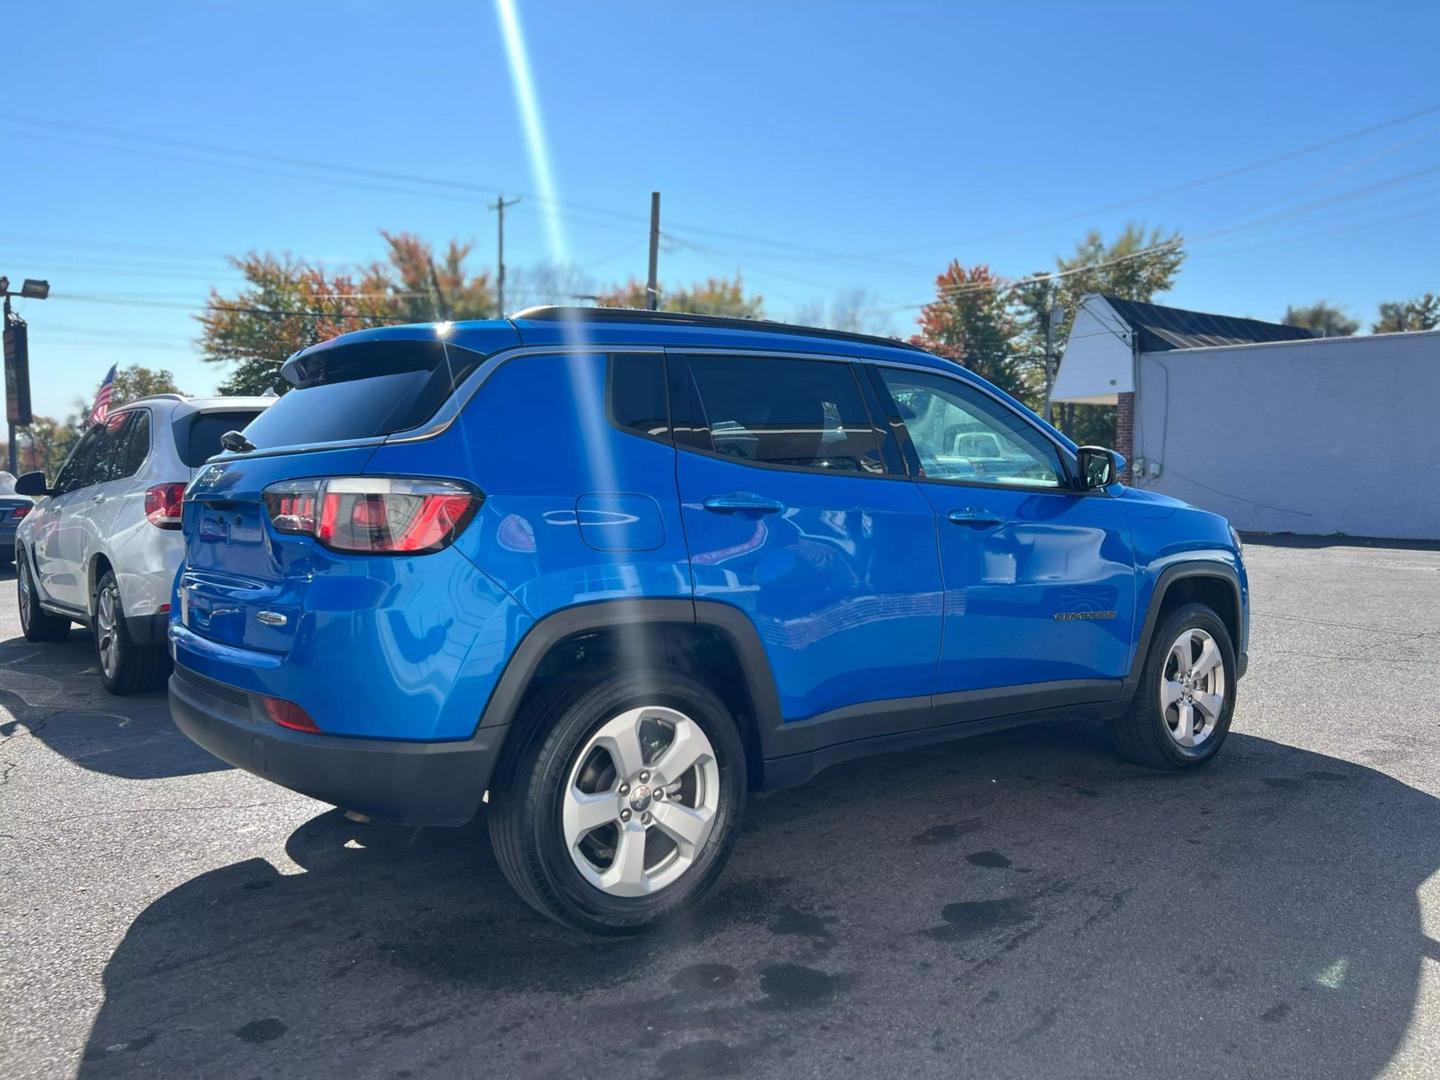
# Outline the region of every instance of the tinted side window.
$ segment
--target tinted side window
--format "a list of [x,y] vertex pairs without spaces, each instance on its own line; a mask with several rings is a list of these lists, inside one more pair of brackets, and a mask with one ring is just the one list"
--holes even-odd
[[140,469],[148,456],[150,448],[150,415],[148,410],[142,409],[132,414],[132,419],[123,441],[123,451],[120,456],[117,478],[125,478],[135,475]]
[[128,433],[135,415],[132,411],[112,414],[98,429],[99,435],[88,466],[82,478],[82,485],[103,483],[120,477]]
[[1054,444],[1009,409],[957,379],[902,369],[880,368],[882,378],[900,412],[927,479],[1056,489],[1065,485],[1067,477]]
[[764,357],[704,355],[689,358],[714,453],[750,462],[834,471],[884,473],[878,440],[849,363]]
[[612,423],[622,428],[648,437],[669,439],[670,427],[664,358],[659,354],[624,354],[611,356],[609,363],[609,413]]
[[97,425],[87,430],[77,443],[59,472],[55,485],[56,490],[61,493],[75,490],[88,482],[83,478],[103,429],[102,425]]

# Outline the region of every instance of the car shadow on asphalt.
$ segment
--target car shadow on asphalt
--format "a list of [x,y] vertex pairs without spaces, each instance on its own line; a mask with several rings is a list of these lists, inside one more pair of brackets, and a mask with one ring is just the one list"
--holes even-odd
[[64,643],[33,643],[20,636],[0,643],[0,704],[9,718],[0,723],[0,738],[27,731],[53,751],[85,769],[125,779],[147,780],[224,770],[231,767],[200,748],[179,732],[170,717],[165,689],[120,697],[106,692],[98,674],[93,637],[88,629],[76,626]]
[[79,1075],[550,1075],[615,1066],[636,1077],[784,1073],[1021,1076],[1376,1076],[1398,1049],[1417,999],[1421,965],[1440,959],[1440,946],[1423,935],[1416,889],[1440,867],[1440,800],[1369,768],[1236,732],[1216,765],[1193,775],[1160,775],[1116,761],[1095,725],[1052,724],[831,768],[807,785],[752,799],[736,857],[713,895],[685,920],[638,939],[595,940],[547,923],[516,900],[498,872],[480,823],[455,831],[354,824],[335,811],[318,815],[290,835],[285,852],[303,871],[256,858],[201,874],[155,901],[135,919],[104,972],[104,994]]

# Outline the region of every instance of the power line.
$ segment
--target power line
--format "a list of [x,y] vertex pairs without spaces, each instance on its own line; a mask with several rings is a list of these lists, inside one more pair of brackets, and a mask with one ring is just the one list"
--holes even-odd
[[[1285,211],[1253,220],[1246,220],[1243,215],[1238,223],[1211,229],[1193,235],[1188,240],[1182,237],[1145,247],[1115,258],[1047,273],[1030,275],[1017,279],[996,278],[992,281],[946,286],[937,290],[937,298],[1019,287],[1026,285],[1061,279],[1093,270],[1104,269],[1130,261],[1207,242],[1214,238],[1257,227],[1368,194],[1373,191],[1408,182],[1440,171],[1439,164],[1337,193]],[[922,307],[935,301],[931,300],[921,304],[904,305],[896,310]]]
[[115,306],[127,306],[165,308],[191,311],[210,310],[281,317],[303,317],[364,320],[390,324],[404,324],[415,320],[405,318],[375,315],[346,311],[324,311],[281,309],[232,304],[209,301],[198,305],[137,298],[125,299],[104,296],[63,293],[52,293],[49,299]]
[[[981,241],[1008,237],[1072,222],[1126,208],[1181,193],[1287,162],[1440,112],[1440,102],[1426,107],[1277,154],[1133,196],[1092,207],[1088,209],[1009,229],[965,237],[947,244],[951,247]],[[885,256],[909,254],[918,251],[933,250],[939,243],[880,253]]]

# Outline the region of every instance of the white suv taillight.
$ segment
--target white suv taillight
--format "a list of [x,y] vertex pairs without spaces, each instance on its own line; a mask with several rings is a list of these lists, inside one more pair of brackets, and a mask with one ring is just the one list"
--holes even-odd
[[427,553],[446,547],[463,530],[483,501],[483,495],[468,486],[454,481],[380,477],[333,477],[283,481],[267,487],[262,494],[272,525],[278,532],[311,536],[325,546],[339,551],[365,553]]
[[169,483],[149,487],[145,493],[145,513],[148,520],[159,529],[178,530],[181,526],[182,501],[186,485],[182,483]]

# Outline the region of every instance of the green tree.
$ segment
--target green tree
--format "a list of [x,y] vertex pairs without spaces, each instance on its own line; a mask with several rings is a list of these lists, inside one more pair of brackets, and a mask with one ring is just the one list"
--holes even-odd
[[1352,336],[1359,330],[1360,323],[1346,314],[1342,308],[1322,300],[1313,304],[1301,306],[1288,305],[1282,321],[1286,325],[1312,330],[1325,337]]
[[76,437],[76,432],[73,428],[50,417],[35,415],[30,425],[17,433],[18,452],[17,457],[17,472],[41,471],[53,479]]
[[231,366],[220,389],[223,394],[259,394],[270,388],[285,390],[278,375],[281,364],[295,351],[346,332],[387,324],[444,319],[486,318],[495,315],[495,301],[488,274],[467,275],[463,267],[471,247],[452,241],[438,263],[426,243],[411,234],[382,233],[389,248],[387,260],[352,272],[334,272],[287,256],[253,253],[231,260],[247,284],[232,296],[212,289],[208,309],[198,317],[202,327],[201,346],[206,360]]
[[1379,307],[1379,319],[1371,325],[1371,333],[1386,333],[1433,330],[1440,327],[1440,297],[1428,292],[1423,295],[1407,301],[1381,303]]
[[1132,222],[1114,240],[1107,243],[1098,230],[1091,230],[1077,246],[1073,256],[1057,258],[1056,296],[1067,312],[1066,331],[1083,295],[1101,293],[1125,299],[1150,302],[1158,295],[1170,290],[1186,256],[1182,235],[1175,231],[1167,235],[1158,228],[1148,230]]
[[1019,327],[1010,309],[1006,291],[985,264],[966,268],[957,260],[953,260],[936,279],[936,298],[921,309],[918,333],[910,340],[928,350],[957,362],[1006,391],[1018,397],[1027,396],[1026,372],[1015,343]]
[[[737,274],[734,279],[713,277],[689,287],[669,290],[662,287],[660,291],[660,310],[757,319],[764,317],[763,297],[757,294],[746,295],[741,276]],[[597,303],[603,307],[643,308],[647,306],[645,284],[633,278],[624,284],[603,292],[597,296]]]
[[183,393],[176,383],[172,372],[167,369],[152,369],[139,365],[131,365],[117,370],[113,386],[111,403],[113,407],[150,395],[164,393]]

